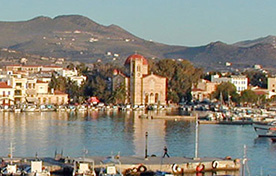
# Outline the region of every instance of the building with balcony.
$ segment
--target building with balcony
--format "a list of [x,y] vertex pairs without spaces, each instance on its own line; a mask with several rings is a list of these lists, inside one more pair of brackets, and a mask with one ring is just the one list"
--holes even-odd
[[14,88],[13,88],[10,86],[6,84],[8,83],[4,82],[0,82],[0,105],[13,105],[14,103]]

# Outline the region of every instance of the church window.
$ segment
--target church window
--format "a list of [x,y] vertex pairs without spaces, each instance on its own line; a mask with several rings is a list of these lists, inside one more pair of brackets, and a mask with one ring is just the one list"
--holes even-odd
[[137,66],[137,71],[140,72],[141,71],[141,67],[139,66]]
[[154,79],[151,79],[150,82],[150,89],[154,89],[155,87],[155,83]]
[[158,103],[159,97],[158,93],[156,93],[155,96],[155,103]]

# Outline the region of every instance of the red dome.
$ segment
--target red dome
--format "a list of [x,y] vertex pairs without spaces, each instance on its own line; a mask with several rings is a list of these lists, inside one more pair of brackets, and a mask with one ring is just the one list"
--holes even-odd
[[143,60],[143,65],[148,65],[147,59],[143,56],[138,54],[134,54],[132,55],[131,55],[126,59],[125,64],[126,65],[130,64],[131,61],[135,59],[139,59]]

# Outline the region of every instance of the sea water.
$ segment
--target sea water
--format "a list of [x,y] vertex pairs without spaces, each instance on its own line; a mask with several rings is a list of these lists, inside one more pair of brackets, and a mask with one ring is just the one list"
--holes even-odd
[[[166,119],[158,119],[138,118],[145,112],[132,111],[134,112],[126,112],[110,111],[106,112],[98,111],[93,111],[88,113],[46,112],[30,112],[22,113],[0,112],[0,156],[8,156],[10,143],[14,145],[13,155],[17,157],[33,157],[37,154],[41,157],[54,157],[55,152],[61,153],[65,156],[76,157],[85,155],[90,156],[104,156],[120,154],[122,156],[145,156],[145,147],[147,146],[149,155],[161,156],[163,153],[163,147],[167,146],[169,156],[195,157],[195,133],[196,129],[195,121],[188,120]],[[252,126],[248,125],[243,126],[239,125],[199,125],[198,130],[198,157],[224,157],[229,156],[233,158],[242,158],[246,152],[248,160],[247,171],[252,175],[276,175],[276,144],[267,138],[258,138]],[[146,145],[146,132],[148,133]],[[153,114],[161,112],[150,112]]]

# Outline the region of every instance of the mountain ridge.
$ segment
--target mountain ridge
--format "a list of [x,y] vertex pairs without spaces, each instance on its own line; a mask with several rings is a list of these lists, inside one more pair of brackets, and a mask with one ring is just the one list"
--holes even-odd
[[214,69],[222,69],[227,68],[221,63],[231,62],[239,68],[254,64],[260,64],[265,67],[276,68],[276,37],[271,35],[252,40],[241,41],[233,44],[229,44],[218,41],[212,42],[206,45],[191,47],[175,45],[171,45],[145,40],[133,34],[114,24],[104,26],[84,16],[78,15],[63,15],[52,18],[43,16],[39,16],[27,21],[9,22],[0,22],[0,48],[7,48],[27,53],[48,57],[63,57],[69,60],[89,63],[94,62],[100,59],[104,62],[108,62],[123,63],[127,56],[136,52],[141,54],[148,58],[153,58],[162,59],[166,58],[175,59],[187,59],[194,63],[194,65],[202,67],[207,70]]

